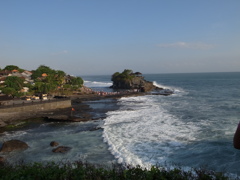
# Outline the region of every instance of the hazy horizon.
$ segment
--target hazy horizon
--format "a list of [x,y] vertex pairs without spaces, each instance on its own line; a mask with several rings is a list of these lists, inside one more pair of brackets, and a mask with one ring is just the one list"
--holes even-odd
[[108,75],[128,69],[146,74],[171,73],[193,73],[216,72],[239,72],[240,68],[240,10],[240,0],[228,0],[197,1],[185,0],[162,1],[128,0],[116,1],[104,0],[100,1],[96,0],[82,1],[75,0],[69,1],[65,0],[39,1],[23,0],[0,1],[0,69],[8,65],[16,65],[23,69],[32,70],[43,64],[57,70],[61,70],[74,75]]

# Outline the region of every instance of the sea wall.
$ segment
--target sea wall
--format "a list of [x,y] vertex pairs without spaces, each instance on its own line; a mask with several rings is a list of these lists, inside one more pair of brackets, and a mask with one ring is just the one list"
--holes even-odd
[[0,121],[4,121],[4,122],[13,120],[17,120],[29,118],[39,117],[42,113],[46,112],[46,113],[54,110],[58,110],[63,108],[67,108],[71,107],[71,100],[69,99],[65,100],[47,101],[46,101],[35,103],[27,103],[19,105],[2,107],[0,109]]

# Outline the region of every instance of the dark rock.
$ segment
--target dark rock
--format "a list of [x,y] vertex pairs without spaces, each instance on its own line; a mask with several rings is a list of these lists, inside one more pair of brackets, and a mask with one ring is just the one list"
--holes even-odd
[[47,120],[54,121],[68,121],[69,120],[69,116],[67,115],[54,115],[50,116],[44,118]]
[[52,152],[57,153],[65,153],[71,150],[73,148],[65,146],[64,146],[60,146],[52,150]]
[[103,128],[99,127],[93,127],[95,128],[92,128],[88,131],[95,131]]
[[1,152],[9,152],[17,150],[24,150],[28,148],[29,147],[26,143],[19,140],[12,140],[4,142],[0,151]]
[[7,125],[6,123],[0,120],[0,127],[3,127]]
[[5,158],[0,156],[0,166],[3,166],[5,163]]
[[59,145],[59,143],[55,141],[52,141],[50,144],[50,146],[54,147]]
[[153,83],[153,82],[146,81],[142,75],[141,77],[141,73],[137,72],[138,73],[131,73],[131,71],[128,72],[131,74],[126,74],[126,70],[122,73],[117,75],[113,75],[112,78],[113,84],[111,87],[111,88],[116,89],[128,89],[132,90],[135,89],[142,92],[147,92],[158,89],[158,90],[163,88],[156,87]]

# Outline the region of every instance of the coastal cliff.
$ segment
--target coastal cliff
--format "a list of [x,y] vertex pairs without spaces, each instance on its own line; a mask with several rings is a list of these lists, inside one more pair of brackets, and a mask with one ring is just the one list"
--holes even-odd
[[145,80],[141,73],[139,72],[135,72],[134,74],[132,70],[125,69],[122,73],[117,72],[112,75],[112,78],[113,84],[111,87],[111,88],[116,89],[123,89],[136,90],[142,92],[148,92],[154,90],[162,90],[163,88],[156,87],[152,82]]

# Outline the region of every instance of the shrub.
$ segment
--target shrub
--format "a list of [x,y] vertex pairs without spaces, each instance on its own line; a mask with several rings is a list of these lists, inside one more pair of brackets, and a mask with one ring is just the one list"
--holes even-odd
[[44,164],[42,163],[38,163],[15,165],[6,165],[0,168],[0,179],[4,180],[13,179],[34,179],[43,180],[47,179],[52,180],[72,180],[76,179],[91,180],[103,180],[107,179],[122,180],[128,179],[135,180],[154,180],[152,179],[169,180],[173,179],[176,180],[226,180],[231,179],[222,173],[218,173],[201,169],[193,169],[187,172],[179,168],[169,169],[161,167],[152,166],[150,170],[139,167],[141,166],[132,167],[130,166],[114,165],[111,167],[106,167],[94,165],[86,163],[82,163],[81,161],[77,161],[73,163],[56,163],[52,162]]

